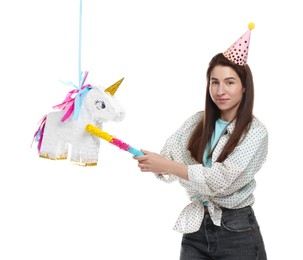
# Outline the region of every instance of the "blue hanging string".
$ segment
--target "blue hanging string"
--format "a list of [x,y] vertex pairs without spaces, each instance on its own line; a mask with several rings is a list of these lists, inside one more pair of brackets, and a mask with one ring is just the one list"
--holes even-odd
[[[72,101],[74,102],[74,106],[69,109],[62,119],[64,121],[70,116],[71,112],[69,111],[70,109],[73,111],[74,115],[74,119],[78,119],[83,100],[86,95],[91,88],[91,85],[89,84],[84,85],[88,72],[86,71],[82,72],[81,62],[82,52],[82,0],[80,0],[79,24],[79,37],[78,41],[79,45],[78,50],[78,85],[77,85],[72,82],[66,81],[62,81],[65,85],[70,85],[77,89],[76,95],[75,98],[64,100],[63,104],[67,103]],[[60,106],[60,104],[56,107],[60,107],[62,104]]]
[[82,0],[80,0],[80,5],[79,22],[79,40],[78,57],[78,78],[79,83],[78,85],[80,89],[82,85],[82,75],[81,62],[82,50],[81,52],[82,46]]

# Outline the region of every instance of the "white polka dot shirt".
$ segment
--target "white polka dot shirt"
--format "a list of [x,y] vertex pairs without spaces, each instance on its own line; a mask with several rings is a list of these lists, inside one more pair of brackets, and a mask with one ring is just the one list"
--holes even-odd
[[240,208],[254,204],[254,199],[253,192],[256,186],[254,176],[259,171],[266,159],[268,147],[268,135],[266,127],[255,117],[247,134],[242,138],[237,146],[231,154],[221,163],[215,162],[234,129],[236,123],[231,123],[227,128],[227,133],[220,138],[212,156],[212,167],[208,168],[199,163],[192,158],[187,148],[188,142],[193,131],[202,118],[203,112],[197,112],[183,123],[183,124],[172,136],[168,138],[161,152],[162,155],[169,159],[188,165],[188,182],[171,174],[163,175],[156,175],[159,179],[169,183],[178,180],[181,185],[185,188],[191,203],[184,208],[174,226],[174,230],[183,233],[191,233],[199,230],[204,216],[204,210],[203,201],[208,201],[208,210],[213,223],[218,226],[221,226],[222,208]]

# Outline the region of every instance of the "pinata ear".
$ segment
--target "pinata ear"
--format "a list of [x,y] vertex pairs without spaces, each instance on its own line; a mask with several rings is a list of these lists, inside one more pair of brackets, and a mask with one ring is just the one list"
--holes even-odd
[[248,52],[250,40],[251,30],[255,27],[254,23],[249,23],[248,26],[249,30],[248,30],[232,45],[223,53],[225,57],[229,60],[234,63],[242,66],[246,65],[248,56]]
[[124,79],[123,77],[122,79],[121,79],[109,87],[104,90],[104,91],[110,93],[113,97],[115,93]]

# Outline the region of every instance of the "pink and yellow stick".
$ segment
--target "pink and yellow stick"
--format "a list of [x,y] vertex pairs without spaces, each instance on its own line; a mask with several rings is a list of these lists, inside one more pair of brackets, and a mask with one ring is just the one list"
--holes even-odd
[[108,133],[95,126],[88,124],[85,129],[88,133],[93,134],[93,135],[105,140],[114,145],[125,151],[126,151],[134,155],[135,156],[139,156],[144,155],[141,151],[118,139],[112,136]]

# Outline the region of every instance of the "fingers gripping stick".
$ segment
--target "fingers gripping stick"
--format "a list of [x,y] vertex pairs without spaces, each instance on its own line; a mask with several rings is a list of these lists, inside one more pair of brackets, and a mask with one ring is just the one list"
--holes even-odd
[[112,136],[108,133],[102,130],[101,129],[90,124],[88,124],[85,129],[86,131],[87,132],[102,139],[103,139],[116,146],[123,150],[128,152],[134,155],[135,156],[139,156],[144,155],[141,151],[118,139]]

